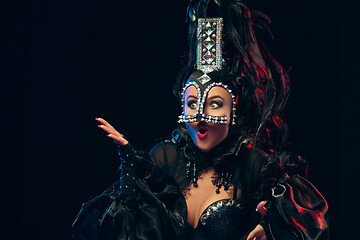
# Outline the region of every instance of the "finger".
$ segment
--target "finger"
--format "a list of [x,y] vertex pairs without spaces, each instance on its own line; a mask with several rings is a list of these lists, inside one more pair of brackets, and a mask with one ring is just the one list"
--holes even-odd
[[256,240],[266,240],[266,236],[265,232],[263,228],[260,224],[258,224],[255,229],[254,231],[256,231],[256,232],[255,236]]
[[264,232],[260,233],[262,234],[258,234],[260,235],[256,237],[256,240],[267,240],[266,236]]
[[112,125],[102,118],[95,118],[95,120],[96,120],[100,123],[104,125],[110,129],[114,130],[115,132],[116,130]]
[[251,231],[246,239],[247,240],[253,240],[255,237],[256,231],[254,230],[252,231]]
[[117,135],[122,137],[124,136],[115,130],[107,127],[108,126],[103,125],[99,125],[97,126],[106,132],[110,134],[111,133],[115,135]]
[[95,120],[103,124],[109,124],[105,119],[101,118],[95,118]]
[[106,132],[106,133],[110,134],[111,133],[115,135],[116,135],[116,132],[115,132],[104,125],[99,125],[97,126]]
[[112,139],[117,143],[120,145],[127,145],[128,143],[128,142],[125,138],[112,134],[108,134],[107,136]]
[[104,127],[106,127],[107,130],[106,131],[109,133],[111,133],[123,136],[123,134],[119,133],[114,127],[105,120],[101,118],[94,118],[100,123],[104,125],[98,125],[99,127],[101,126],[105,126],[101,128],[103,128],[105,131],[105,128]]
[[265,232],[263,228],[259,223],[254,229],[254,230],[251,231],[246,239],[247,240],[255,240],[253,239],[260,240],[266,240],[266,237]]
[[257,205],[257,206],[256,210],[260,212],[261,216],[264,217],[267,213],[267,209],[265,207],[265,203],[266,205],[267,201],[263,201],[261,202]]

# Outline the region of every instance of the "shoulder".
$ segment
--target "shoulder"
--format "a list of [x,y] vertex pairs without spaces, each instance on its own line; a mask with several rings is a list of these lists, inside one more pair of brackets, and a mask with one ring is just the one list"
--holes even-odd
[[168,163],[173,161],[176,159],[179,149],[177,145],[173,142],[168,140],[166,140],[157,144],[150,150],[149,154],[152,160],[154,165],[160,167],[164,167],[164,164],[168,164]]
[[246,169],[247,170],[259,170],[265,165],[269,162],[270,158],[268,154],[262,150],[258,148],[253,148],[249,149],[245,149],[244,152],[243,150],[240,156],[241,157],[242,167]]
[[270,161],[270,157],[267,153],[262,150],[258,148],[246,148],[242,149],[238,156],[237,162],[237,166],[235,169],[234,177],[234,181],[241,184],[242,192],[246,198],[253,196],[257,191],[261,184],[262,180],[262,176],[265,166],[267,166],[269,161]]
[[257,161],[267,159],[269,158],[269,156],[266,152],[259,148],[251,148],[253,149],[249,149],[245,150],[246,153],[249,159],[253,161]]
[[149,155],[152,157],[154,157],[160,154],[165,154],[168,152],[177,152],[178,150],[178,146],[173,142],[169,140],[165,140],[157,144],[150,150]]
[[249,178],[256,179],[256,181],[267,181],[271,182],[286,175],[289,176],[299,175],[306,178],[307,172],[307,161],[300,156],[292,152],[283,151],[274,153],[270,155],[258,148],[250,149],[245,152],[245,156],[242,165],[244,174]]

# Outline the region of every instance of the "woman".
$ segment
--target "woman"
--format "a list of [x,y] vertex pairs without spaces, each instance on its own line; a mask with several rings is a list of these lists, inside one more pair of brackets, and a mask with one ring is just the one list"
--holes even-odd
[[279,150],[286,139],[286,127],[279,115],[286,102],[288,91],[288,78],[278,63],[274,61],[264,47],[258,44],[253,27],[266,28],[267,18],[262,14],[249,11],[242,1],[232,0],[214,1],[194,0],[189,3],[188,13],[190,26],[188,62],[179,75],[174,93],[182,103],[183,112],[179,119],[180,126],[173,132],[172,139],[158,144],[147,154],[134,150],[126,139],[105,120],[98,117],[99,126],[118,144],[121,163],[119,170],[121,179],[102,194],[84,205],[73,226],[74,239],[269,239],[328,239],[327,203],[318,191],[304,178],[306,174],[306,163],[301,157]]

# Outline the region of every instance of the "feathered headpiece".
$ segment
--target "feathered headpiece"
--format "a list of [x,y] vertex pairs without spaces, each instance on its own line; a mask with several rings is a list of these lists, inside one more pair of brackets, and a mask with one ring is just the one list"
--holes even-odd
[[[233,119],[236,128],[240,130],[242,134],[258,143],[263,143],[269,146],[270,151],[282,144],[287,136],[286,126],[279,116],[286,103],[289,91],[289,85],[288,76],[277,62],[272,58],[262,42],[257,40],[254,29],[260,29],[265,30],[272,36],[268,26],[270,22],[268,17],[259,12],[249,10],[241,0],[190,0],[187,12],[187,21],[189,25],[189,49],[187,62],[178,77],[174,92],[178,99],[182,99],[182,92],[189,77],[194,71],[199,70],[199,58],[204,56],[199,49],[199,43],[201,36],[199,36],[199,19],[222,19],[221,67],[213,68],[213,78],[229,87],[235,97]],[[276,138],[277,146],[274,146],[274,138]],[[206,74],[208,72],[201,70]]]

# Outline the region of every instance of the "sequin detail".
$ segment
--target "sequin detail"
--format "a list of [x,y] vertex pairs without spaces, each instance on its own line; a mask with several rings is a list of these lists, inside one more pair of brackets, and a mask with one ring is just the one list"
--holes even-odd
[[208,207],[207,208],[201,216],[199,220],[202,225],[206,225],[206,220],[211,217],[216,217],[220,218],[226,211],[228,207],[235,207],[241,209],[241,205],[234,200],[232,199],[222,199],[224,200],[220,200],[213,203]]

